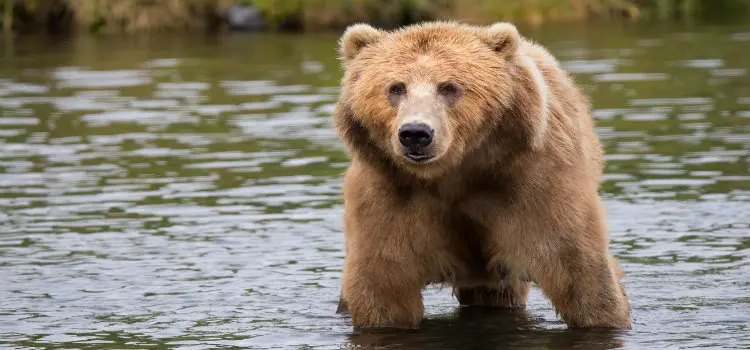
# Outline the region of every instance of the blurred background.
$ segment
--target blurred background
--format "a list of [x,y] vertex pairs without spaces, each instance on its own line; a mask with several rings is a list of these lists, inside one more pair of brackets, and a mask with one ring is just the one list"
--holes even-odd
[[523,0],[503,1],[481,0],[228,0],[3,0],[5,4],[3,11],[3,24],[6,29],[64,31],[76,29],[93,32],[132,32],[199,29],[218,30],[225,28],[252,30],[261,29],[303,31],[316,31],[338,29],[355,22],[366,22],[383,27],[392,27],[430,19],[455,19],[478,24],[503,20],[537,25],[551,21],[584,21],[598,19],[711,21],[747,20],[750,4],[749,0]]
[[[750,0],[573,0],[467,1],[281,0],[2,0],[2,43],[0,47],[0,348],[85,348],[263,348],[324,349],[389,347],[438,349],[495,348],[750,348]],[[330,125],[341,73],[335,45],[345,25],[364,21],[385,29],[429,19],[455,19],[477,24],[513,20],[523,34],[547,47],[591,98],[593,115],[607,155],[601,194],[607,207],[612,249],[628,276],[624,279],[633,309],[633,330],[628,332],[568,331],[540,292],[534,288],[527,310],[512,312],[458,308],[448,288],[429,287],[425,292],[426,318],[419,331],[364,334],[351,331],[349,319],[335,314],[343,255],[341,176],[349,162]]]

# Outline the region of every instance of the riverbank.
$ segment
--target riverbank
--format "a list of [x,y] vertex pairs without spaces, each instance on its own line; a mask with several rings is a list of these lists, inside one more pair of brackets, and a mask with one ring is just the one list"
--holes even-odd
[[2,20],[4,31],[28,32],[41,31],[56,32],[78,30],[121,33],[168,31],[216,31],[225,30],[312,31],[335,30],[355,22],[367,22],[383,27],[393,27],[424,20],[441,19],[456,19],[473,23],[483,23],[506,20],[535,25],[552,21],[585,21],[601,19],[613,19],[630,21],[649,20],[686,20],[722,17],[747,17],[750,12],[750,0],[527,0],[511,1],[473,0],[412,0],[390,1],[366,0],[44,0],[3,0]]

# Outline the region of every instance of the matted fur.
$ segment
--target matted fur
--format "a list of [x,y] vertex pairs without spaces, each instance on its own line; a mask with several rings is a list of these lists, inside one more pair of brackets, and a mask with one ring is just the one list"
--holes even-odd
[[[336,128],[352,159],[344,181],[346,257],[341,289],[340,310],[349,310],[354,327],[418,327],[423,315],[422,288],[430,283],[450,283],[460,303],[500,307],[524,307],[532,280],[537,283],[569,327],[630,327],[630,307],[621,282],[619,268],[608,250],[608,234],[598,189],[603,164],[600,144],[593,127],[587,99],[545,49],[520,36],[514,25],[504,22],[483,28],[450,22],[430,22],[386,32],[361,24],[350,27],[342,36],[340,46],[345,75],[334,117]],[[395,137],[398,119],[420,112],[438,121],[434,150],[436,159],[426,164],[414,164],[403,157]],[[446,103],[433,88],[444,81],[456,82],[462,92],[454,105]],[[387,87],[397,82],[404,82],[408,90],[400,104],[389,103]]]

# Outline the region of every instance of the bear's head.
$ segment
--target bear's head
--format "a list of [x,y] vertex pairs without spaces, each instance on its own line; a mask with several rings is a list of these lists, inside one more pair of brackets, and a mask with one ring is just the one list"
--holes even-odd
[[402,169],[423,178],[434,178],[451,170],[459,170],[462,161],[469,153],[492,147],[499,149],[511,142],[525,142],[532,148],[543,131],[543,120],[516,117],[525,108],[536,108],[545,104],[528,66],[533,64],[529,57],[518,53],[522,40],[515,26],[506,22],[482,27],[449,22],[433,22],[413,25],[389,32],[364,24],[351,25],[341,36],[340,47],[344,71],[341,94],[337,105],[335,120],[339,133],[354,155]]

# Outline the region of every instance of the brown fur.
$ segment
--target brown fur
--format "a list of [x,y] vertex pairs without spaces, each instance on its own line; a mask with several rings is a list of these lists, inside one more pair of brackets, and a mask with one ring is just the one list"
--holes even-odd
[[[630,328],[630,306],[620,281],[620,270],[609,251],[604,209],[597,192],[603,164],[599,141],[594,131],[586,98],[546,50],[520,36],[513,25],[502,22],[489,27],[476,27],[450,22],[432,22],[386,32],[362,24],[349,27],[340,42],[345,75],[334,118],[336,127],[352,158],[344,182],[346,253],[339,310],[349,310],[354,328],[379,327],[416,328],[423,317],[422,288],[430,283],[450,283],[461,304],[524,308],[532,280],[537,283],[569,327]],[[395,138],[398,120],[421,112],[436,121],[434,161],[418,165],[405,160]],[[461,95],[450,103],[431,88],[443,81],[457,82]],[[397,105],[388,101],[388,85],[403,81],[409,89]]]

